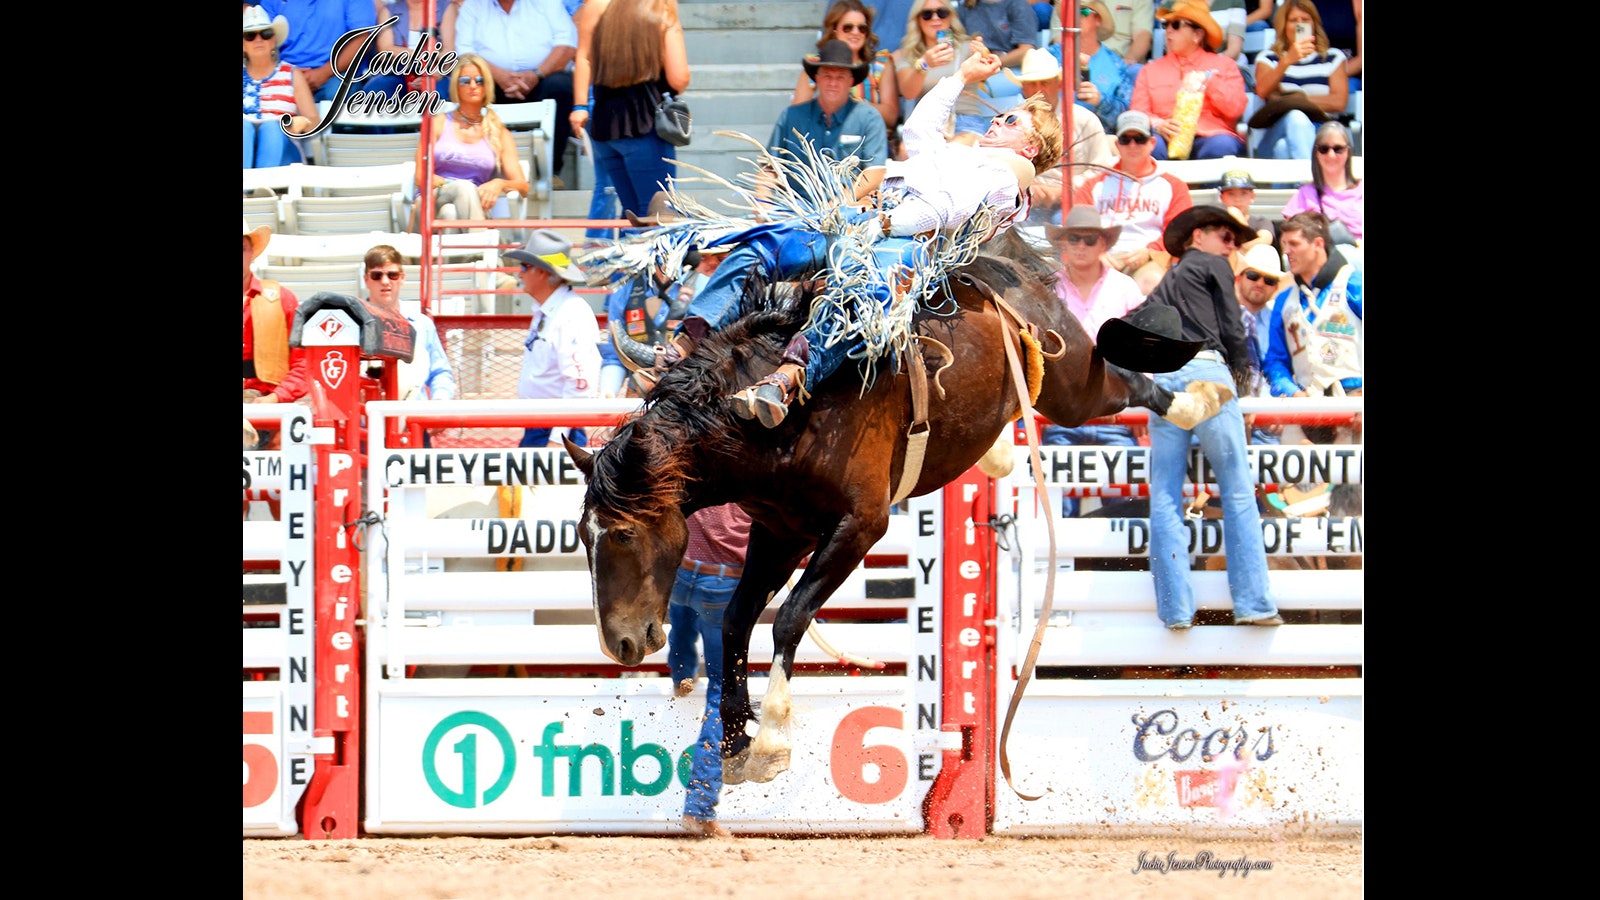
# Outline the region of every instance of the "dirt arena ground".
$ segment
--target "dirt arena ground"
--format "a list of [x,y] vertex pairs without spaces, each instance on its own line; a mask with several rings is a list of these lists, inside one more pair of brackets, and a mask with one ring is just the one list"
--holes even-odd
[[[306,841],[295,839],[243,839],[243,898],[254,900],[285,898],[467,900],[537,897],[553,891],[564,897],[639,897],[651,900],[706,900],[710,898],[814,898],[923,896],[955,890],[972,896],[1060,900],[1064,897],[1241,900],[1280,898],[1356,900],[1364,894],[1363,837],[1358,831],[1329,834],[1235,838],[1160,834],[1064,837],[991,837],[981,841],[941,841],[926,837],[747,837],[718,841],[671,837],[447,837]],[[1223,868],[1245,861],[1252,869]]]

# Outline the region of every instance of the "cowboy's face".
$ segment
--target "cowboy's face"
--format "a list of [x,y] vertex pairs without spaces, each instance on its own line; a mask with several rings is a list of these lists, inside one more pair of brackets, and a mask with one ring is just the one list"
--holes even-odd
[[365,275],[366,283],[372,302],[388,308],[398,308],[400,294],[405,278],[403,267],[397,263],[383,263],[367,269]]
[[[1236,279],[1236,294],[1239,300],[1253,310],[1258,310],[1265,306],[1279,289],[1280,280],[1273,276],[1265,276],[1257,270],[1245,269]],[[1272,278],[1274,283],[1269,285],[1265,279]]]
[[1062,253],[1067,264],[1072,267],[1084,267],[1093,264],[1101,254],[1108,251],[1109,247],[1104,239],[1104,233],[1097,229],[1072,229],[1056,240],[1055,245]]
[[836,66],[819,66],[815,78],[815,82],[819,104],[830,111],[843,106],[854,85],[853,77],[847,69]]
[[1021,86],[1024,99],[1037,95],[1041,96],[1054,107],[1057,103],[1061,95],[1061,78],[1058,76],[1047,79],[1024,81]]
[[994,117],[988,130],[978,142],[979,147],[1001,148],[1010,150],[1027,159],[1032,159],[1038,154],[1038,145],[1034,142],[1032,113],[1019,108],[1010,110]]
[[1222,256],[1226,256],[1236,248],[1236,239],[1234,233],[1229,229],[1223,226],[1206,226],[1193,231],[1192,242],[1193,247],[1204,252]]
[[1327,261],[1327,254],[1321,237],[1310,237],[1302,231],[1284,231],[1281,237],[1282,246],[1290,271],[1308,284]]

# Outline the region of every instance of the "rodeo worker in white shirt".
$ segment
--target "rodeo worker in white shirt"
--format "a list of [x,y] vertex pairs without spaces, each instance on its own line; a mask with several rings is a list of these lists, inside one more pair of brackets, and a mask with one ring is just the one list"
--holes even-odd
[[[571,289],[570,285],[587,281],[584,272],[570,260],[571,241],[551,229],[535,230],[524,248],[507,251],[503,257],[521,265],[520,280],[534,307],[529,335],[525,340],[518,385],[519,399],[598,398],[601,360],[598,345],[600,338],[597,320],[587,301]],[[520,447],[559,447],[565,433],[578,447],[587,445],[586,432],[580,428],[526,428]]]

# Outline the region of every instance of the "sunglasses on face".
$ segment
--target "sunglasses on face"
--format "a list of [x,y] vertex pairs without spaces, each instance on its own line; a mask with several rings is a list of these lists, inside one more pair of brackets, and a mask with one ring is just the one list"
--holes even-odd
[[1151,139],[1150,135],[1132,134],[1123,134],[1118,137],[1118,143],[1122,145],[1127,145],[1131,143],[1135,143],[1141,145],[1147,144]]
[[403,276],[403,272],[399,271],[392,271],[374,270],[368,272],[367,276],[370,280],[379,281],[399,281]]
[[1100,234],[1090,233],[1067,233],[1066,238],[1067,244],[1072,245],[1080,244],[1090,247],[1097,245],[1100,238]]
[[1236,245],[1237,241],[1233,231],[1224,229],[1219,228],[1211,230],[1211,233],[1217,236],[1225,245]]
[[1096,15],[1097,14],[1092,8],[1084,7],[1079,9],[1079,14],[1081,18],[1086,18],[1092,15]]
[[270,40],[274,38],[275,34],[273,30],[269,29],[256,32],[243,32],[243,41],[251,41],[259,39],[264,40]]
[[868,30],[867,24],[844,23],[837,26],[837,30],[844,33],[857,33],[866,34]]
[[936,18],[943,19],[949,18],[950,14],[950,10],[946,9],[925,9],[920,12],[920,18],[925,21],[928,21]]
[[1171,30],[1179,30],[1185,26],[1196,27],[1193,23],[1182,19],[1169,19],[1164,22],[1164,28]]
[[992,124],[1003,127],[1008,127],[1017,125],[1020,120],[1019,114],[1014,113],[1007,114],[996,116],[992,119]]
[[473,85],[482,86],[485,82],[484,76],[459,76],[457,80],[460,85]]
[[1266,276],[1254,271],[1248,270],[1244,273],[1247,280],[1252,281],[1261,281],[1270,287],[1275,287],[1280,283],[1277,277]]
[[1324,155],[1331,154],[1341,154],[1347,152],[1349,148],[1343,145],[1317,145],[1315,148],[1317,153]]

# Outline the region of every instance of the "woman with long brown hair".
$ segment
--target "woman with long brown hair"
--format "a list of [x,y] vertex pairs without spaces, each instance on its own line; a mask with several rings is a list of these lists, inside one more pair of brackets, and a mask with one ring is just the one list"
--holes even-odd
[[[655,113],[664,93],[680,94],[689,86],[690,74],[677,0],[587,0],[574,16],[580,33],[574,73],[574,105],[569,120],[575,133],[590,132],[596,165],[605,167],[624,211],[645,211],[650,198],[664,187],[673,170],[677,149],[655,133]],[[593,84],[593,110],[588,101]]]
[[[873,105],[883,118],[892,142],[895,129],[900,117],[900,102],[894,57],[890,51],[878,49],[878,37],[873,28],[875,13],[859,0],[837,0],[828,9],[817,45],[819,51],[829,40],[838,39],[849,45],[858,62],[869,64],[868,74],[861,84],[854,87],[851,94],[853,99]],[[799,76],[791,105],[807,102],[815,95],[815,85],[803,69]]]

